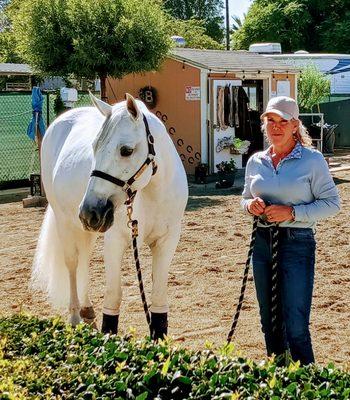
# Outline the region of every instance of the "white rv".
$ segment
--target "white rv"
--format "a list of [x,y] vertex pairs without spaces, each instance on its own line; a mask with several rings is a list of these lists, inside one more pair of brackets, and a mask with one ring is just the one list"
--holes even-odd
[[298,52],[291,54],[268,55],[272,58],[285,61],[293,65],[303,67],[312,64],[314,64],[320,71],[329,75],[331,83],[331,94],[350,94],[350,54],[312,54],[305,52]]
[[[281,48],[278,43],[259,43],[250,46],[249,51],[252,52],[259,53],[267,57],[276,59],[301,68],[308,65],[314,65],[322,72],[330,76],[329,77],[331,82],[331,94],[350,95],[350,54],[326,54],[320,53],[314,54],[301,50],[291,54],[285,53],[286,54],[281,53]],[[279,52],[281,54],[275,54]]]

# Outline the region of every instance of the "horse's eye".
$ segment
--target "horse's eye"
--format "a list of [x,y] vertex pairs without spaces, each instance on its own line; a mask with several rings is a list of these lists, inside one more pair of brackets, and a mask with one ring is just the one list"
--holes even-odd
[[121,146],[120,153],[122,157],[127,157],[131,155],[133,153],[133,149],[127,146],[123,146],[122,148]]

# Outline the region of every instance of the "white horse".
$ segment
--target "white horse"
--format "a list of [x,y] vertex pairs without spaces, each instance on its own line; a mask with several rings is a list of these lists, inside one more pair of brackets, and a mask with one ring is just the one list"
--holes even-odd
[[121,264],[124,253],[131,243],[131,231],[127,225],[128,220],[125,202],[136,193],[133,203],[133,217],[139,221],[138,245],[145,243],[150,247],[152,255],[151,331],[152,337],[157,339],[167,333],[167,317],[168,309],[167,288],[168,270],[180,237],[181,220],[187,203],[188,189],[186,175],[180,158],[164,126],[155,115],[149,112],[144,104],[127,94],[127,100],[112,106],[90,95],[95,107],[79,108],[66,112],[54,121],[46,132],[42,145],[42,177],[49,205],[46,212],[35,256],[32,274],[33,285],[45,291],[55,307],[69,306],[70,321],[74,327],[83,319],[93,320],[95,315],[88,293],[90,255],[98,233],[104,233],[104,258],[106,273],[106,284],[103,309],[102,331],[116,333],[118,328],[118,319],[122,297],[121,278]]

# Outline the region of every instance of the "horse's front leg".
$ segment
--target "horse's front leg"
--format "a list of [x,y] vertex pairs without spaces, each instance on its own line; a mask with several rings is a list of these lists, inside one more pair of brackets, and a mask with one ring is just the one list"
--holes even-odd
[[169,310],[167,294],[168,282],[168,275],[169,267],[174,255],[180,236],[180,226],[174,228],[163,237],[151,244],[151,250],[153,258],[152,261],[152,280],[153,282],[151,298],[152,303],[150,308],[151,314],[151,335],[154,340],[163,338],[167,334],[168,322],[168,310]]
[[110,232],[108,231],[105,236],[104,253],[106,280],[106,286],[104,299],[102,327],[101,329],[103,333],[111,333],[116,334],[118,330],[118,325],[121,301],[122,301],[121,272],[121,266],[124,253],[127,248],[128,244],[127,240],[116,234],[116,232]]

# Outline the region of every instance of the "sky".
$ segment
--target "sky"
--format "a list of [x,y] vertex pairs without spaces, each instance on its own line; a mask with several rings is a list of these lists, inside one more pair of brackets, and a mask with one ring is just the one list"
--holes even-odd
[[[237,15],[240,17],[244,16],[243,15],[243,13],[247,12],[248,9],[252,1],[253,0],[229,0],[229,12],[230,16]],[[225,0],[224,3],[225,5]]]

